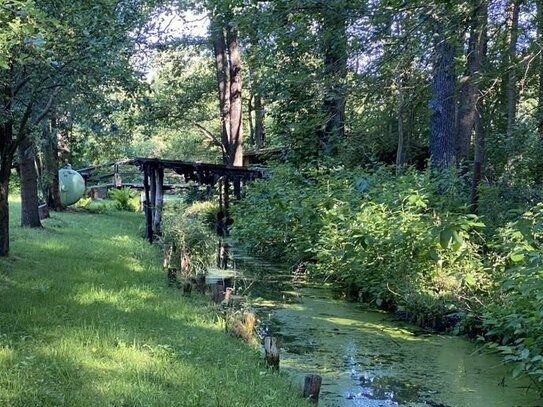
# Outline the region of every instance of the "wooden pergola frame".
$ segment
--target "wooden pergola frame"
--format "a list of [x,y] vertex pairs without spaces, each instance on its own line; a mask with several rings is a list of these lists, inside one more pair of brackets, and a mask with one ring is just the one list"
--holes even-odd
[[223,229],[229,217],[229,197],[230,183],[232,183],[234,195],[237,199],[241,199],[242,185],[247,182],[261,177],[261,172],[243,167],[239,167],[216,164],[202,163],[173,160],[166,160],[154,158],[145,158],[139,157],[121,162],[125,165],[136,165],[143,173],[143,181],[145,198],[144,205],[144,211],[146,219],[146,237],[152,244],[156,233],[160,233],[160,227],[162,215],[164,183],[164,170],[171,170],[184,177],[186,181],[194,181],[201,185],[215,186],[220,181],[220,217],[218,221],[223,225],[217,229]]

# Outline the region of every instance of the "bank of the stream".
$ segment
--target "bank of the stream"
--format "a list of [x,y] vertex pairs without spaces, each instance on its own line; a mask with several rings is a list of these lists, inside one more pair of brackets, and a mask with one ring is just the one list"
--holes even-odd
[[163,406],[210,407],[301,406],[305,403],[300,397],[301,390],[283,376],[270,373],[263,365],[258,352],[237,339],[228,336],[207,298],[194,294],[190,298],[182,297],[179,291],[167,288],[158,252],[141,238],[141,214],[114,211],[98,214],[68,212],[52,214],[41,230],[21,229],[18,225],[19,205],[11,203],[12,248],[10,258],[0,260],[0,405],[8,407],[52,406]]
[[238,285],[249,295],[260,318],[260,334],[277,336],[281,344],[281,369],[302,384],[305,374],[317,372],[324,378],[320,407],[378,407],[383,406],[438,407],[535,407],[543,405],[543,401],[534,383],[527,378],[515,379],[511,378],[511,366],[504,364],[500,357],[490,350],[464,338],[433,333],[398,320],[393,314],[370,309],[354,302],[347,302],[329,287],[308,286],[307,282],[294,279],[290,270],[245,257],[237,257]]
[[271,179],[258,180],[248,187],[245,198],[234,205],[233,237],[243,246],[245,252],[272,262],[288,263],[292,268],[306,269],[314,281],[325,281],[345,291],[353,299],[377,308],[394,311],[418,325],[452,333],[476,336],[494,346],[507,362],[513,362],[513,376],[526,375],[543,384],[543,326],[541,322],[543,307],[542,285],[543,253],[543,205],[534,199],[519,201],[507,199],[497,187],[481,188],[478,215],[470,214],[465,205],[469,200],[463,180],[452,174],[437,175],[431,170],[421,172],[411,168],[399,176],[392,167],[378,166],[365,169],[325,168],[318,169],[281,165],[273,168]]

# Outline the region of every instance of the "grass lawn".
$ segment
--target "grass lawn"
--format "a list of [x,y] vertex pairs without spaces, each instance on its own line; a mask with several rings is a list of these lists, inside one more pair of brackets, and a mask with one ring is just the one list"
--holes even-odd
[[72,213],[52,214],[52,218],[44,221],[44,230],[29,230],[19,228],[19,205],[12,199],[11,258],[0,260],[0,406],[249,406],[302,406],[306,403],[299,398],[302,389],[284,377],[266,370],[257,351],[240,341],[225,334],[206,298],[196,295],[186,299],[176,290],[166,288],[164,273],[161,269],[158,252],[141,238],[142,214],[112,212],[105,214]]

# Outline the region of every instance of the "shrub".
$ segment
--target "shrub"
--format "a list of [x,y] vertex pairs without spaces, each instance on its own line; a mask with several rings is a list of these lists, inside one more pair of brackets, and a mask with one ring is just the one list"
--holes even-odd
[[139,207],[139,201],[137,192],[128,187],[123,187],[118,189],[110,189],[108,192],[109,197],[114,201],[115,201],[115,205],[118,210],[137,211]]
[[305,260],[310,263],[309,269],[314,277],[334,282],[362,301],[372,302],[378,306],[402,311],[409,315],[414,322],[443,328],[453,326],[478,303],[478,298],[487,288],[489,280],[483,268],[480,252],[482,241],[477,231],[484,226],[475,216],[465,214],[463,203],[468,201],[463,184],[454,174],[438,177],[410,170],[404,176],[396,176],[389,167],[381,167],[372,172],[336,170],[317,171],[311,170],[298,172],[285,166],[274,170],[272,179],[258,181],[251,186],[244,201],[235,206],[234,236],[253,254],[274,259],[279,262]]
[[[168,213],[164,215],[162,225],[162,236],[164,245],[174,248],[173,257],[174,267],[178,267],[181,269],[188,267],[188,271],[193,274],[203,271],[215,261],[215,255],[217,247],[216,241],[217,241],[216,235],[206,222],[207,218],[206,214],[213,211],[214,205],[212,204],[197,203],[183,209],[181,216],[179,213]],[[181,266],[182,261],[186,267]]]
[[484,323],[488,330],[487,336],[502,353],[506,361],[518,362],[513,373],[516,376],[526,373],[536,377],[539,381],[543,381],[543,327],[541,320],[543,313],[543,204],[539,204],[523,214],[515,221],[498,230],[493,242],[494,257],[495,294],[493,300],[485,309]]

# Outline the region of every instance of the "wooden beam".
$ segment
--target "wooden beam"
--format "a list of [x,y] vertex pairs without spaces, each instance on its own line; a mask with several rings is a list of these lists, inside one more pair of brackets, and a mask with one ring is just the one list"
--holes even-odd
[[155,171],[155,178],[156,190],[155,201],[156,199],[154,210],[153,227],[156,234],[160,235],[161,231],[161,223],[163,207],[163,202],[164,194],[163,196],[164,182],[164,169],[158,167]]
[[149,172],[149,166],[145,164],[143,165],[144,179],[144,185],[145,199],[144,206],[146,221],[146,236],[151,244],[153,243],[153,237],[152,216],[150,198]]
[[237,177],[233,179],[234,195],[238,201],[239,200],[241,199],[241,179]]

